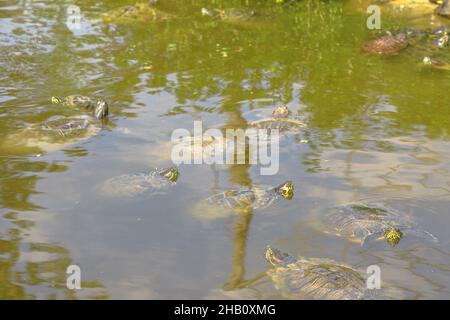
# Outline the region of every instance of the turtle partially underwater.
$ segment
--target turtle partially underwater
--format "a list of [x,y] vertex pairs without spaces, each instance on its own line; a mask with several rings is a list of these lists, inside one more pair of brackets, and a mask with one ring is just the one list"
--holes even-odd
[[433,47],[440,48],[448,48],[449,44],[449,38],[448,33],[449,31],[447,27],[438,27],[438,28],[432,31],[431,32],[431,38],[433,39],[432,44]]
[[435,70],[446,71],[450,71],[450,63],[442,62],[444,61],[431,57],[427,56],[423,58],[422,63],[423,65],[431,68]]
[[416,236],[421,237],[433,242],[438,242],[437,238],[427,231],[418,228],[412,217],[405,215],[392,208],[379,204],[352,203],[334,207],[328,209],[323,219],[326,234],[328,233],[343,237],[347,237],[349,241],[356,242],[365,245],[376,240],[384,240],[392,246],[396,246],[404,236]]
[[424,35],[424,33],[419,31],[411,30],[408,30],[394,34],[389,33],[376,39],[367,42],[362,46],[362,50],[368,53],[375,54],[393,54],[398,52],[406,48],[412,41],[417,39]]
[[280,134],[285,133],[291,133],[289,132],[297,133],[302,128],[306,126],[306,124],[300,120],[296,118],[291,116],[291,113],[287,106],[278,106],[272,113],[273,117],[255,121],[249,123],[249,127],[257,129],[266,129],[270,134],[270,130],[278,129]]
[[287,181],[276,187],[253,187],[249,189],[231,189],[214,195],[204,200],[201,204],[215,208],[229,210],[237,212],[248,212],[252,210],[265,208],[271,205],[275,201],[281,198],[291,200],[294,195],[294,185],[292,181]]
[[76,108],[86,108],[84,109],[91,108],[95,108],[97,104],[100,99],[94,99],[86,96],[80,95],[69,95],[68,97],[62,98],[54,96],[50,99],[53,104],[60,104],[67,107]]
[[176,182],[179,176],[179,171],[177,167],[171,167],[169,168],[155,169],[149,172],[145,172],[134,174],[126,174],[106,180],[100,187],[101,193],[106,196],[117,197],[124,197],[128,198],[145,195],[162,194],[177,183]]
[[341,300],[359,300],[365,298],[368,291],[366,283],[358,271],[349,266],[344,265],[328,259],[314,258],[294,257],[275,248],[267,247],[265,254],[265,259],[275,267],[267,273],[271,278],[274,285],[281,293],[285,298],[296,299]]
[[223,21],[234,23],[239,23],[243,22],[250,21],[257,16],[256,11],[243,8],[236,8],[216,9],[212,9],[202,8],[201,11],[202,15],[206,16],[210,16],[219,18]]
[[111,11],[107,13],[103,14],[103,20],[107,23],[111,23],[126,24],[139,22],[143,23],[152,22],[165,21],[169,20],[173,18],[173,16],[156,8],[150,3],[135,3],[137,4],[125,6]]
[[94,136],[99,133],[103,126],[102,119],[108,116],[109,110],[108,105],[105,100],[99,99],[96,103],[92,115],[81,115],[70,117],[57,116],[52,118],[44,123],[32,125],[20,131],[5,139],[6,147],[12,150],[24,148],[25,149],[31,149],[35,152],[47,152],[59,150],[67,146],[84,141]]

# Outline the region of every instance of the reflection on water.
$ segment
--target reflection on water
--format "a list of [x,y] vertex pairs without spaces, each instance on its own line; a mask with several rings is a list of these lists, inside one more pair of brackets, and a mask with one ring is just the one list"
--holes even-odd
[[[396,56],[370,56],[359,51],[362,43],[373,36],[365,27],[366,0],[345,3],[308,1],[276,5],[268,2],[250,1],[245,6],[257,10],[260,18],[247,24],[201,16],[201,7],[243,7],[241,1],[184,0],[182,7],[176,0],[158,1],[157,9],[170,14],[173,19],[145,24],[104,24],[98,19],[102,14],[124,5],[123,1],[84,1],[80,7],[82,14],[81,30],[66,28],[66,1],[6,0],[0,6],[0,298],[282,298],[264,274],[268,267],[262,255],[268,243],[293,254],[334,259],[364,271],[370,263],[381,266],[383,282],[394,291],[393,297],[422,298],[446,298],[450,297],[448,215],[450,169],[448,99],[450,73],[422,69],[420,64],[427,49],[408,48]],[[180,178],[170,193],[129,201],[98,196],[97,186],[112,177],[170,164],[171,132],[178,128],[193,129],[193,120],[200,120],[205,128],[246,128],[249,122],[269,114],[274,107],[285,104],[308,125],[297,134],[288,136],[280,142],[280,170],[276,176],[261,176],[259,165],[180,165]],[[407,238],[394,248],[378,244],[367,249],[324,233],[313,225],[325,208],[366,199],[385,203],[416,218],[422,227],[441,239],[438,245]],[[107,97],[111,118],[98,134],[82,142],[60,146],[52,152],[26,149],[27,139],[12,139],[19,132],[56,116],[74,116],[84,112],[50,104],[50,97],[73,94]],[[192,209],[202,200],[225,189],[278,184],[289,179],[297,186],[294,200],[277,202],[262,210],[215,219],[192,215]],[[65,288],[66,269],[69,264],[81,265],[83,290],[73,292]],[[430,23],[427,19],[408,21],[408,17],[394,18],[384,15],[382,24],[387,28]],[[450,59],[445,51],[442,58]]]

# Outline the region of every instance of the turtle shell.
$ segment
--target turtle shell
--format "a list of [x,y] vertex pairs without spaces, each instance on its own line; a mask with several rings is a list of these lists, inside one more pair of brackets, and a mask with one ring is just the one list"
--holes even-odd
[[328,259],[310,258],[312,259],[300,258],[294,262],[284,266],[279,264],[272,270],[268,272],[275,286],[281,293],[284,297],[292,299],[302,299],[307,298],[312,299],[335,300],[358,300],[364,298],[367,289],[365,281],[359,273],[351,267],[337,263]]
[[267,207],[280,196],[269,187],[261,188],[263,187],[254,187],[250,189],[240,189],[228,190],[205,199],[205,203],[212,206],[217,206],[226,209],[230,209],[236,211],[256,209],[259,209]]
[[395,35],[386,35],[376,39],[370,41],[363,45],[362,50],[369,53],[382,54],[392,54],[398,52],[403,49],[407,47],[409,43],[408,38],[406,33],[400,33]]
[[110,12],[104,14],[103,17],[104,21],[108,23],[113,22],[111,23],[125,24],[139,22],[143,23],[159,21],[164,21],[173,18],[170,14],[161,11],[157,9],[148,3],[136,3],[135,5],[131,5],[119,8]]
[[402,213],[390,207],[379,204],[353,203],[328,209],[324,217],[325,232],[338,236],[347,237],[349,241],[364,244],[371,240],[379,240],[384,239],[392,246],[396,246],[404,234],[417,236],[432,242],[437,243],[438,239],[433,235],[427,231],[419,228],[411,216]]
[[302,128],[306,126],[305,122],[292,118],[269,118],[251,122],[249,126],[258,129],[264,129],[269,131],[277,129],[280,133],[297,132]]
[[227,8],[220,12],[220,18],[225,21],[232,22],[238,22],[247,21],[255,17],[256,16],[256,12],[254,10],[250,10],[241,8]]
[[106,180],[101,187],[101,193],[107,196],[116,197],[133,197],[145,195],[162,194],[166,192],[169,188],[176,184],[160,174],[163,170],[156,169],[148,173],[126,174]]
[[40,124],[32,125],[17,132],[9,136],[5,141],[3,145],[4,148],[24,152],[28,150],[34,152],[49,152],[63,149],[71,145],[85,141],[98,134],[101,130],[101,125],[91,117],[82,115],[77,117],[56,117],[44,123]]
[[80,95],[70,95],[63,99],[62,100],[63,105],[70,107],[85,108],[94,108],[96,105],[96,101],[86,96]]

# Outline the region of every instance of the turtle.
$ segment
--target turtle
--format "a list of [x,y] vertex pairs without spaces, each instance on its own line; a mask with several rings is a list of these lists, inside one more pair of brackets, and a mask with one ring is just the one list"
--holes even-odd
[[[425,32],[429,35],[429,39],[432,39],[431,48],[436,49],[448,48],[449,44],[448,28],[445,26],[439,26],[439,27]],[[425,45],[428,50],[429,48],[429,42],[426,42]]]
[[255,121],[249,122],[249,127],[257,129],[263,129],[270,133],[270,131],[275,129],[279,130],[279,133],[298,132],[300,128],[304,127],[307,125],[300,120],[293,117],[290,117],[291,113],[287,106],[277,106],[272,113],[273,117]]
[[435,13],[438,15],[442,16],[446,18],[450,18],[450,4],[449,0],[445,0],[435,9]]
[[173,18],[173,16],[169,14],[159,10],[152,5],[152,0],[148,3],[139,3],[122,7],[103,14],[103,20],[107,23],[111,23],[126,24],[138,22],[145,23],[150,22],[165,21],[169,20]]
[[163,194],[171,187],[175,185],[179,175],[179,169],[175,166],[167,168],[156,168],[148,172],[122,175],[108,179],[101,185],[100,190],[103,195],[113,197],[120,197],[131,198],[146,195]]
[[450,64],[448,63],[442,62],[444,61],[431,57],[427,56],[423,58],[422,63],[424,66],[428,66],[435,70],[446,71],[450,71]]
[[202,202],[208,206],[216,207],[237,212],[248,212],[252,210],[266,208],[272,204],[276,200],[280,198],[291,200],[294,195],[294,186],[293,182],[288,180],[276,187],[271,187],[255,186],[251,188],[233,189],[226,190],[222,192],[209,197]]
[[317,258],[294,257],[275,248],[268,246],[265,251],[265,259],[274,267],[267,272],[271,279],[276,289],[279,290],[284,297],[294,299],[301,299],[306,298],[320,300],[360,300],[369,297],[366,282],[359,272],[351,267],[334,261],[329,259]]
[[104,99],[99,99],[96,103],[95,107],[93,111],[93,115],[86,114],[70,117],[59,116],[53,117],[43,123],[32,125],[14,134],[8,138],[6,148],[13,150],[17,148],[29,148],[37,152],[48,152],[62,149],[66,146],[86,140],[94,136],[99,133],[103,125],[102,120],[106,118],[109,112],[108,105]]
[[434,242],[438,242],[437,238],[427,231],[418,228],[412,217],[406,215],[390,207],[381,204],[361,203],[351,203],[343,205],[337,206],[328,209],[324,216],[323,220],[325,227],[325,232],[336,236],[347,237],[349,241],[360,243],[363,247],[372,241],[380,240],[384,240],[393,247],[396,246],[405,235],[412,235],[424,238]]
[[50,99],[53,104],[61,104],[64,106],[74,108],[94,108],[97,104],[98,99],[93,99],[89,97],[81,95],[70,95],[64,98],[62,98],[54,96]]
[[376,39],[366,42],[362,47],[362,51],[373,54],[391,54],[396,53],[406,48],[413,40],[419,37],[424,35],[424,33],[417,31],[408,29],[408,30],[394,34],[388,33],[388,34]]
[[245,22],[251,20],[257,16],[256,11],[243,8],[236,8],[216,9],[212,9],[202,8],[201,11],[202,15],[207,16],[217,17],[224,21],[234,23]]

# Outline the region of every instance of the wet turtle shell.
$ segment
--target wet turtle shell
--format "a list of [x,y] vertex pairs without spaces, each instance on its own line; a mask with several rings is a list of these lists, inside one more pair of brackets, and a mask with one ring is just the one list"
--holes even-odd
[[438,59],[431,57],[427,57],[429,56],[425,57],[424,58],[422,62],[424,66],[426,66],[430,67],[435,70],[446,71],[450,71],[450,64],[448,63],[446,63]]
[[360,243],[364,245],[371,241],[385,239],[389,244],[393,246],[397,245],[404,235],[413,235],[425,238],[433,242],[437,242],[437,239],[430,233],[424,230],[419,229],[411,217],[404,214],[392,208],[379,204],[351,203],[328,209],[324,217],[325,232],[339,236],[348,238],[350,241]]
[[281,106],[276,108],[273,112],[273,117],[255,121],[249,123],[249,127],[257,129],[263,129],[268,131],[269,134],[271,130],[277,129],[280,134],[294,132],[292,133],[297,133],[302,128],[306,126],[306,124],[300,120],[290,116],[290,110],[285,106]]
[[222,20],[227,22],[236,23],[242,22],[249,21],[257,16],[256,11],[243,8],[227,8],[222,10],[218,9],[210,9],[202,8],[202,14],[215,17],[219,17]]
[[211,196],[203,201],[207,205],[239,212],[245,212],[249,210],[261,209],[269,206],[276,200],[280,198],[292,199],[294,194],[294,185],[291,181],[287,181],[276,187],[253,187],[249,189],[235,189],[227,190],[221,193]]
[[103,195],[114,197],[133,197],[145,195],[161,194],[168,190],[171,187],[175,185],[179,175],[179,171],[175,166],[167,169],[155,169],[149,172],[146,172],[134,174],[127,174],[109,179],[102,184],[100,190]]
[[367,287],[365,282],[359,272],[349,266],[327,259],[315,258],[293,257],[274,248],[268,247],[265,253],[265,259],[275,267],[267,272],[274,285],[281,293],[284,297],[292,299],[305,299],[303,298],[326,300],[354,300],[365,299],[367,292]]
[[394,35],[386,35],[376,39],[370,41],[363,45],[362,50],[369,53],[378,54],[390,54],[398,52],[405,48],[409,45],[409,38],[406,32],[402,32]]
[[55,97],[55,96],[51,98],[52,103],[57,104],[61,104],[64,106],[78,108],[95,108],[97,104],[98,100],[97,99],[93,99],[89,97],[81,95],[70,95],[64,98]]
[[4,146],[8,149],[19,149],[22,147],[26,149],[32,148],[34,152],[47,152],[60,150],[70,145],[84,141],[98,134],[101,130],[103,126],[101,120],[108,115],[108,106],[104,100],[100,100],[96,104],[95,110],[93,112],[94,116],[90,115],[81,115],[73,117],[65,117],[57,116],[43,123],[32,125],[14,134],[6,139]]
[[149,3],[136,3],[135,5],[131,5],[119,8],[111,11],[103,15],[103,20],[108,23],[114,23],[125,24],[139,22],[144,23],[151,22],[164,21],[169,20],[173,18],[170,14],[163,12],[154,7]]

